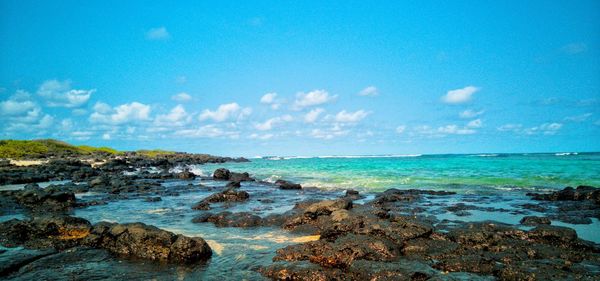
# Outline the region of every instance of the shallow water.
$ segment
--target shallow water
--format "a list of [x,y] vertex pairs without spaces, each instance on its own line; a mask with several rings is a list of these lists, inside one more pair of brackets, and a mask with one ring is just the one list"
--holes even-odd
[[[439,227],[459,222],[470,222],[492,220],[514,225],[523,229],[531,229],[518,223],[525,216],[546,215],[535,211],[523,209],[520,205],[528,203],[539,204],[524,194],[530,191],[548,191],[562,188],[567,185],[600,185],[600,154],[557,155],[551,154],[536,154],[532,155],[462,155],[361,158],[298,158],[278,160],[254,159],[248,163],[230,163],[193,166],[192,172],[209,176],[217,167],[224,167],[241,172],[246,171],[258,179],[272,181],[281,178],[301,183],[305,186],[316,186],[320,189],[306,188],[302,190],[282,190],[256,182],[242,182],[242,189],[250,193],[250,200],[246,202],[223,204],[211,204],[213,214],[221,211],[240,212],[248,211],[261,216],[288,211],[298,202],[310,199],[320,200],[341,197],[347,188],[359,189],[365,197],[354,204],[362,204],[374,198],[377,193],[389,188],[409,189],[415,188],[457,191],[458,195],[446,196],[429,196],[422,202],[416,203],[411,214],[436,217]],[[215,227],[212,223],[192,224],[192,218],[207,211],[192,210],[191,206],[213,193],[222,190],[226,183],[203,179],[198,179],[191,181],[171,180],[161,183],[167,187],[180,192],[180,196],[162,196],[162,202],[145,202],[143,198],[113,201],[107,204],[76,209],[74,215],[88,219],[93,223],[104,221],[123,223],[132,222],[142,222],[180,234],[203,237],[213,249],[214,256],[206,263],[192,268],[176,266],[163,269],[159,266],[146,262],[118,261],[133,271],[142,272],[155,270],[177,279],[204,280],[259,280],[264,278],[255,271],[258,267],[270,264],[276,250],[291,244],[312,240],[319,237],[301,235],[270,227],[248,228]],[[600,243],[600,221],[592,218],[592,225],[575,225],[553,220],[552,225],[566,226],[575,229],[580,238]],[[475,207],[462,213],[448,212],[445,208],[462,203]],[[94,200],[105,195],[90,192],[76,195],[81,201]],[[24,218],[22,213],[0,216],[0,221],[16,218]]]
[[306,186],[314,186],[324,188],[353,188],[365,191],[381,191],[391,188],[421,188],[445,190],[474,194],[491,193],[502,193],[508,191],[546,191],[570,186],[585,185],[600,186],[600,153],[586,153],[572,154],[549,153],[545,154],[487,154],[449,155],[428,155],[361,157],[291,157],[285,158],[279,157],[264,159],[253,159],[246,163],[231,163],[204,165],[193,167],[208,176],[218,167],[225,167],[235,171],[247,171],[259,179],[271,181],[281,178],[289,179],[301,183]]
[[[192,205],[223,187],[226,183],[209,180],[195,180],[190,192],[175,196],[163,196],[160,202],[145,202],[141,199],[123,200],[76,210],[75,215],[85,218],[93,222],[106,221],[123,223],[141,221],[180,234],[203,237],[213,249],[214,255],[207,264],[185,273],[186,278],[237,280],[254,280],[263,278],[255,271],[258,267],[270,264],[277,250],[291,244],[317,239],[318,237],[305,236],[270,227],[245,228],[216,227],[211,223],[196,224],[191,222],[194,217],[207,211],[190,210]],[[526,203],[537,203],[523,194],[512,194],[484,196],[467,194],[446,196],[428,196],[425,201],[414,205],[423,209],[418,215],[435,216],[440,224],[451,224],[458,221],[469,222],[492,220],[515,225],[523,229],[531,227],[519,226],[519,222],[525,215],[544,215],[537,212],[517,207]],[[221,204],[210,204],[213,209],[209,211],[215,213],[226,210],[233,212],[251,211],[257,215],[264,216],[275,213],[282,213],[292,208],[295,203],[308,199],[327,199],[341,196],[344,192],[340,190],[333,191],[311,190],[293,191],[276,189],[270,186],[252,182],[244,182],[242,188],[250,193],[251,200],[226,206]],[[600,222],[596,218],[591,225],[575,225],[552,221],[554,225],[568,226],[576,230],[580,238],[600,243],[600,234],[595,230],[600,229]],[[487,210],[468,210],[468,215],[457,215],[443,209],[458,203],[463,203]],[[167,186],[176,186],[189,185],[187,181],[170,181],[163,184]],[[354,203],[363,203],[374,198],[375,193],[367,193],[365,198]],[[262,203],[256,200],[263,198],[272,199],[272,203]],[[205,185],[198,188],[198,184]]]
[[[341,192],[324,192],[317,190],[287,191],[276,189],[270,186],[249,182],[242,183],[242,189],[250,193],[252,200],[242,203],[237,203],[227,206],[220,204],[211,204],[212,211],[191,210],[191,206],[213,193],[222,189],[226,183],[209,180],[194,180],[193,184],[197,186],[189,188],[193,191],[183,193],[179,196],[163,196],[160,202],[146,202],[141,199],[114,201],[106,205],[93,206],[76,210],[75,216],[86,218],[93,223],[104,221],[123,223],[132,222],[144,222],[175,233],[190,236],[199,236],[206,240],[213,250],[213,256],[206,265],[186,275],[188,277],[214,280],[218,279],[227,280],[254,280],[263,278],[256,272],[257,267],[270,264],[276,250],[291,244],[318,239],[318,237],[295,234],[276,228],[269,227],[251,228],[216,227],[211,223],[191,223],[194,217],[205,212],[217,213],[225,210],[235,212],[251,211],[255,214],[265,216],[274,213],[282,213],[291,209],[296,202],[311,199],[327,199],[341,196]],[[163,184],[167,186],[188,186],[189,181],[170,181]],[[261,203],[256,199],[269,198],[274,203]],[[94,195],[86,194],[77,197],[93,200]],[[200,183],[205,187],[198,187]]]

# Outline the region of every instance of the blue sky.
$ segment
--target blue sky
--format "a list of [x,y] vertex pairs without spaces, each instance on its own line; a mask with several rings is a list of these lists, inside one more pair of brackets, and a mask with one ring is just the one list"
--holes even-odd
[[317,155],[573,151],[600,151],[600,1],[398,1],[352,2],[281,1],[181,2],[174,6],[170,1],[4,1],[0,1],[0,138],[56,138],[78,144],[107,145],[122,149],[158,148],[228,155]]

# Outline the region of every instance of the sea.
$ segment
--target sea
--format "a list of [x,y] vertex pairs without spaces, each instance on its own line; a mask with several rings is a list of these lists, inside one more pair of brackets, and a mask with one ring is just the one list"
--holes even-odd
[[[314,236],[286,231],[277,227],[252,227],[248,228],[218,227],[210,223],[192,223],[193,218],[206,212],[251,212],[262,217],[291,210],[296,203],[306,200],[319,200],[339,198],[348,189],[356,189],[365,197],[354,204],[364,204],[386,189],[421,189],[455,191],[457,196],[433,196],[428,203],[420,206],[422,216],[433,216],[442,224],[463,222],[492,221],[509,224],[527,230],[532,228],[520,224],[520,220],[527,215],[546,216],[530,209],[524,214],[522,204],[541,204],[525,194],[529,192],[547,192],[559,190],[567,186],[589,185],[600,187],[600,153],[557,153],[503,154],[393,155],[331,156],[306,157],[302,156],[267,156],[251,158],[250,162],[209,164],[179,167],[174,170],[188,169],[201,176],[193,180],[168,180],[161,183],[166,187],[189,186],[191,191],[174,196],[163,196],[160,202],[147,202],[142,198],[112,201],[107,204],[75,209],[72,215],[85,218],[94,223],[102,221],[123,223],[142,222],[179,234],[204,238],[213,249],[213,257],[207,262],[192,267],[181,265],[165,265],[119,258],[119,268],[131,276],[145,276],[149,274],[158,280],[265,280],[257,271],[261,266],[270,265],[277,249],[314,239]],[[235,204],[211,204],[212,211],[191,210],[191,206],[210,195],[223,189],[226,183],[209,178],[216,168],[227,168],[236,172],[249,172],[258,182],[242,182],[242,189],[250,193],[251,201]],[[574,228],[580,238],[600,244],[600,221],[593,217],[590,224],[572,224],[553,219],[552,225]],[[302,184],[303,190],[281,190],[259,181],[275,182],[279,178]],[[444,208],[463,203],[480,207],[465,214],[450,213]],[[27,219],[26,213],[0,214],[0,222],[12,219]],[[89,193],[76,194],[78,200],[92,200],[101,194]],[[78,261],[78,265],[85,268],[97,266],[86,261]],[[1,187],[7,189],[17,189],[23,186],[13,185]],[[64,182],[52,182],[42,185],[59,184]]]
[[404,189],[415,188],[453,191],[468,194],[480,194],[514,192],[537,192],[557,190],[569,186],[587,185],[600,186],[600,153],[559,152],[555,153],[505,154],[497,153],[482,154],[398,155],[328,156],[307,157],[303,156],[268,156],[251,158],[250,162],[215,164],[196,166],[193,171],[208,176],[219,166],[238,172],[247,171],[254,177],[261,180],[273,182],[279,179],[291,180],[306,186],[328,189],[355,189],[361,191],[377,192],[392,188]]

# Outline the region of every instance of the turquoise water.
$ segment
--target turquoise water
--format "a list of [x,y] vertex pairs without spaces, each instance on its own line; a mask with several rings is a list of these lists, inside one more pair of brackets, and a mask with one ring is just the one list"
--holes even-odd
[[382,191],[389,188],[419,188],[451,190],[463,193],[496,193],[510,191],[545,191],[563,188],[567,186],[587,185],[600,186],[600,153],[549,153],[545,154],[490,154],[378,156],[275,157],[251,159],[250,163],[231,163],[196,166],[194,170],[208,176],[218,167],[225,167],[235,171],[247,171],[259,180],[274,181],[281,178],[298,182],[306,186],[312,186],[329,189],[342,188],[352,188],[365,191]]

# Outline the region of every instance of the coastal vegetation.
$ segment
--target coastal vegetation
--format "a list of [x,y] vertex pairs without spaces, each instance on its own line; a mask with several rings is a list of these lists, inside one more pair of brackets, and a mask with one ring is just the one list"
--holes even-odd
[[27,140],[12,140],[0,140],[0,158],[9,159],[29,159],[52,158],[74,157],[83,156],[102,157],[122,155],[126,153],[135,153],[136,155],[148,158],[156,158],[175,154],[178,152],[158,149],[144,150],[139,150],[132,152],[120,151],[110,147],[97,147],[86,145],[73,145],[62,141],[51,139]]

